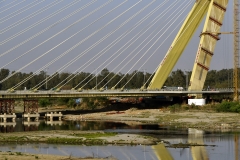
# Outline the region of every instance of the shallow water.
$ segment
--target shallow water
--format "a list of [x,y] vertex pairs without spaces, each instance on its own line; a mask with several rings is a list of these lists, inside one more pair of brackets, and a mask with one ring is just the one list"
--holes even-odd
[[131,130],[131,132],[134,130],[138,130],[144,132],[144,131],[153,130],[164,130],[168,127],[165,126],[163,127],[158,124],[150,124],[132,125],[127,123],[121,122],[100,121],[53,121],[51,122],[42,120],[38,122],[23,122],[21,118],[18,118],[13,124],[12,122],[6,123],[0,123],[0,128],[2,133],[13,132],[35,131],[54,130],[106,130],[118,130],[118,132],[120,132],[126,130]]
[[48,124],[48,122],[42,121],[32,124],[25,123],[21,119],[17,119],[16,124],[7,126],[1,125],[1,132],[22,132],[26,131],[28,132],[38,130],[103,130],[108,132],[127,133],[150,134],[160,140],[164,140],[170,142],[171,144],[188,143],[196,143],[208,146],[198,146],[186,148],[163,148],[159,149],[162,145],[152,146],[147,146],[141,145],[131,146],[127,145],[119,146],[112,145],[100,146],[69,145],[37,144],[2,144],[0,147],[0,151],[24,152],[28,153],[47,154],[53,154],[80,157],[103,157],[101,158],[112,156],[120,160],[158,160],[163,155],[168,155],[174,159],[181,160],[206,159],[215,160],[235,160],[240,159],[240,132],[233,133],[231,132],[210,132],[189,134],[188,129],[183,129],[173,128],[169,126],[162,126],[158,124],[152,124],[134,125],[118,122],[107,122],[67,121],[55,122],[55,124]]
[[[70,156],[79,157],[99,157],[103,158],[112,156],[120,160],[159,160],[161,155],[165,155],[167,151],[173,159],[180,160],[194,160],[193,156],[198,159],[223,160],[235,160],[240,159],[240,149],[236,150],[235,151],[236,143],[240,144],[239,140],[235,142],[236,135],[232,134],[216,134],[212,135],[205,135],[201,140],[201,137],[196,138],[195,141],[202,142],[207,145],[217,145],[215,146],[199,146],[187,148],[166,148],[166,150],[158,149],[158,145],[154,146],[146,146],[142,145],[130,146],[129,145],[117,146],[113,145],[99,146],[69,145],[41,144],[4,144],[0,146],[0,151],[7,151],[28,153],[41,154],[50,154]],[[172,143],[181,143],[189,142],[189,138],[165,138]]]

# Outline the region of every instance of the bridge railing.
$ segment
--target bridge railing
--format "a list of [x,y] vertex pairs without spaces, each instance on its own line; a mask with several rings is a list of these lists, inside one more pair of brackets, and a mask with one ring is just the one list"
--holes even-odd
[[[59,93],[70,94],[81,92],[85,93],[89,93],[106,92],[110,93],[123,92],[129,92],[133,93],[146,92],[162,92],[179,91],[188,92],[187,90],[181,89],[175,89],[171,88],[173,89],[163,89],[149,90],[131,89],[126,89],[122,90],[118,89],[113,90],[109,89],[105,90],[97,90],[87,89],[79,91],[77,90],[57,90],[59,91],[53,90],[39,90],[35,91],[29,90],[16,90],[12,91],[4,90],[0,90],[0,94],[8,94],[12,93],[19,94],[55,94]],[[233,92],[233,88],[216,88],[212,89],[204,89],[201,91],[206,92],[220,91],[223,92]],[[190,92],[194,92],[196,91],[192,91]],[[240,89],[239,90],[240,92]]]

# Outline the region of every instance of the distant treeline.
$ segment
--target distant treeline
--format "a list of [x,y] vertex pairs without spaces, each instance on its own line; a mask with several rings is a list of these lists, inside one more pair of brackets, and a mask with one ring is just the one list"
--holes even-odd
[[[135,71],[129,74],[117,73],[111,72],[107,69],[103,69],[95,78],[95,74],[88,73],[84,72],[72,74],[67,72],[55,73],[52,75],[47,75],[47,72],[42,71],[38,74],[36,74],[30,79],[20,85],[17,90],[29,89],[34,87],[40,84],[39,90],[47,90],[61,86],[61,89],[71,89],[74,87],[78,88],[83,87],[83,89],[92,89],[97,85],[98,89],[104,86],[105,89],[109,89],[115,86],[115,88],[122,88],[123,86],[127,89],[134,89],[142,87],[145,82],[150,79],[146,85],[147,87],[151,79],[151,73],[145,72],[141,72]],[[209,87],[212,88],[231,88],[233,83],[232,82],[232,77],[233,69],[223,69],[218,71],[214,70],[209,71],[205,83],[205,88]],[[187,72],[180,70],[176,70],[171,73],[166,81],[164,85],[167,86],[176,87],[180,86],[185,88],[191,77],[191,72]],[[4,82],[0,84],[0,90],[5,90],[9,89],[19,83],[33,74],[32,72],[26,73],[18,72]],[[0,80],[4,79],[13,73],[8,69],[0,69]],[[57,86],[59,83],[62,85]],[[69,78],[71,80],[68,82]]]

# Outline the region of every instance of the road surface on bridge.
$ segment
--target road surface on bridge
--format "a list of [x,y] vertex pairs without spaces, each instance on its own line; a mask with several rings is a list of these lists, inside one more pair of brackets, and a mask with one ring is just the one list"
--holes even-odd
[[208,91],[195,91],[175,90],[144,90],[142,91],[138,89],[134,89],[132,90],[106,90],[102,91],[96,90],[83,90],[80,92],[76,90],[63,90],[59,91],[49,90],[45,91],[17,90],[12,92],[6,91],[0,91],[0,99],[7,99],[28,98],[53,98],[70,97],[74,98],[91,97],[143,97],[164,96],[186,96],[190,94],[202,94],[206,95],[206,94],[210,95],[223,94],[232,94],[234,90],[230,89],[223,89]]

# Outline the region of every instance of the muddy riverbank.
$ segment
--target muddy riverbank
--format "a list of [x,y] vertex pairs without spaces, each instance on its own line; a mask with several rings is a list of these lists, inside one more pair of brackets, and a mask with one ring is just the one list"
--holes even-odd
[[51,160],[49,159],[56,160],[117,160],[114,158],[100,158],[84,157],[84,158],[68,156],[51,155],[39,154],[30,154],[18,152],[0,152],[0,160],[32,160]]
[[240,113],[220,113],[212,111],[191,110],[185,111],[173,112],[168,109],[144,109],[140,110],[140,109],[133,108],[123,111],[111,111],[107,112],[93,113],[74,115],[70,114],[68,115],[64,115],[64,120],[75,121],[119,121],[127,123],[131,125],[147,123],[157,123],[157,124],[183,128],[197,128],[205,130],[240,130]]

